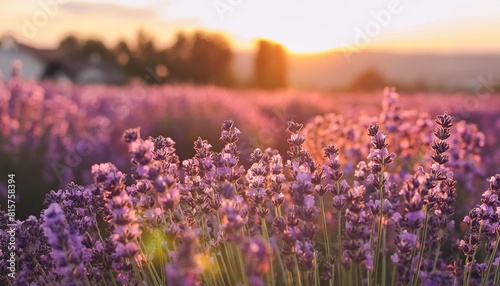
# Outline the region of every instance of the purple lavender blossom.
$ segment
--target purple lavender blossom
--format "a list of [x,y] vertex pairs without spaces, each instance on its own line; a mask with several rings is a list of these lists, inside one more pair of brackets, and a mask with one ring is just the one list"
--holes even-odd
[[55,272],[62,277],[61,283],[68,285],[78,285],[84,278],[86,276],[87,270],[85,266],[86,259],[83,255],[82,237],[77,233],[71,233],[68,228],[67,222],[64,214],[60,206],[56,203],[52,203],[44,213],[44,233],[48,241],[48,245],[52,247],[51,256],[55,263]]
[[260,239],[257,238],[245,241],[240,247],[242,254],[247,257],[245,265],[245,272],[249,281],[250,285],[261,286],[267,285],[264,282],[263,276],[269,271],[270,267],[272,251],[269,244]]
[[197,283],[200,278],[201,270],[195,260],[196,250],[198,242],[195,233],[190,230],[186,230],[183,234],[182,242],[176,252],[172,263],[167,265],[165,272],[168,285],[181,285],[192,286],[197,285]]
[[[139,128],[127,130],[122,139],[128,144],[132,166],[129,180],[111,163],[95,164],[90,171],[95,183],[87,189],[70,183],[65,189],[50,193],[46,199],[48,207],[41,219],[32,218],[16,223],[18,255],[20,260],[18,285],[70,283],[87,278],[90,284],[156,284],[165,279],[169,285],[232,284],[266,285],[272,281],[280,285],[295,284],[300,278],[306,285],[317,283],[320,279],[332,282],[365,284],[368,279],[377,283],[389,281],[366,275],[365,269],[370,273],[381,272],[391,260],[395,268],[396,284],[450,285],[464,278],[465,284],[495,284],[496,268],[500,259],[497,243],[500,231],[499,175],[492,178],[479,203],[463,221],[469,230],[456,246],[464,255],[453,260],[441,247],[455,234],[454,221],[458,174],[478,166],[480,160],[470,160],[485,139],[472,128],[462,127],[456,138],[451,129],[453,118],[447,114],[439,116],[433,140],[429,115],[402,111],[396,106],[398,94],[388,88],[379,124],[372,124],[374,117],[361,116],[358,121],[331,115],[317,118],[313,123],[319,128],[317,138],[293,121],[288,124],[289,161],[285,162],[275,149],[257,149],[250,154],[251,165],[240,161],[241,132],[230,119],[222,123],[221,138],[225,146],[216,152],[207,141],[200,138],[194,143],[195,156],[180,163],[171,137],[141,138]],[[70,126],[59,123],[52,128],[51,150],[72,146],[67,137]],[[5,255],[6,232],[0,231],[0,254]],[[336,230],[340,233],[336,242],[330,247],[328,240]],[[432,155],[422,153],[420,147],[426,144],[432,148]],[[106,232],[96,226],[101,217],[107,225]],[[199,262],[201,257],[211,259],[211,268]],[[427,172],[416,166],[432,161]],[[389,137],[392,143],[398,158],[388,150]],[[325,153],[309,148],[317,143]],[[331,145],[330,134],[334,137],[337,148]],[[35,237],[42,228],[46,236]],[[15,96],[24,97],[22,87],[18,92]],[[15,98],[15,109],[23,107]],[[32,134],[36,134],[37,126],[34,121]],[[5,262],[0,261],[0,269],[5,270]],[[11,126],[15,122],[1,118]],[[323,239],[319,234],[321,220]],[[371,141],[367,141],[366,127]]]

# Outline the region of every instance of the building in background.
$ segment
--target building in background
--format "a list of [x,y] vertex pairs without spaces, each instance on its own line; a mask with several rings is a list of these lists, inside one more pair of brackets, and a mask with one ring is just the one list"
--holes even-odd
[[92,56],[86,59],[68,59],[62,51],[58,49],[39,49],[17,42],[13,37],[7,36],[0,39],[0,70],[5,78],[9,76],[13,65],[17,60],[22,66],[22,77],[29,79],[35,79],[39,80],[46,79],[57,81],[69,81],[80,84],[86,84],[95,83],[120,85],[128,82],[128,78],[116,65],[102,61],[98,55]]

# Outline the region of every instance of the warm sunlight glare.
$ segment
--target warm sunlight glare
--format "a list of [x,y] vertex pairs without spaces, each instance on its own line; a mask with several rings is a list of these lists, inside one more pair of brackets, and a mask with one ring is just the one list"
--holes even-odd
[[332,40],[331,38],[318,36],[317,34],[312,33],[307,33],[304,31],[296,31],[298,32],[276,34],[272,34],[266,35],[267,37],[263,38],[283,45],[286,50],[290,53],[295,54],[313,54],[329,52],[329,51],[341,49],[358,49],[354,46],[349,44],[345,41],[341,42]]
[[289,52],[297,54],[311,54],[325,52],[333,49],[332,44],[325,41],[320,41],[323,39],[319,39],[313,42],[303,40],[303,39],[295,37],[288,38],[277,40],[277,42],[281,43]]

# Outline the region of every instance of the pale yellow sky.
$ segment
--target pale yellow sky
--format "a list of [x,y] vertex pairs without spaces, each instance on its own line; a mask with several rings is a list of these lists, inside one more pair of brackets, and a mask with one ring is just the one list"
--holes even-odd
[[151,0],[140,1],[124,0],[1,0],[0,5],[0,35],[9,32],[22,41],[32,45],[52,47],[65,35],[72,33],[85,37],[97,37],[112,45],[119,39],[133,39],[138,29],[142,28],[155,35],[161,44],[169,44],[178,30],[192,31],[198,29],[212,30],[225,33],[231,40],[234,48],[242,50],[253,48],[254,38],[267,38],[282,43],[292,52],[319,52],[338,48],[387,50],[401,52],[438,52],[442,53],[479,52],[500,53],[500,1],[466,1],[456,0],[424,1],[406,1],[392,0],[363,2],[359,1],[303,0]]

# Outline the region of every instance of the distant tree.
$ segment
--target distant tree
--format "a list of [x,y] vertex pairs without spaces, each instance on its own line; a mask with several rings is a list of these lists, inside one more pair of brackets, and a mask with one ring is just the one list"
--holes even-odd
[[420,78],[416,80],[415,80],[408,89],[413,92],[418,91],[428,91],[429,87],[425,80]]
[[62,51],[64,54],[65,59],[72,59],[79,58],[88,59],[93,56],[98,56],[102,60],[108,62],[115,63],[116,59],[114,54],[112,50],[108,49],[104,43],[100,40],[96,39],[79,40],[75,35],[69,35],[63,38],[59,44],[58,49]]
[[181,82],[189,80],[189,68],[187,64],[190,58],[190,43],[188,37],[183,33],[178,33],[174,45],[170,48],[166,50],[167,65],[170,75],[168,80],[176,82]]
[[220,35],[197,32],[194,36],[192,45],[190,50],[189,65],[192,79],[197,83],[206,84],[211,84],[228,85],[231,81],[231,63],[233,56],[231,49],[227,41],[222,37]]
[[162,49],[157,46],[155,36],[141,29],[137,33],[135,50],[133,50],[129,58],[130,61],[127,67],[129,74],[144,80],[145,83],[153,85],[159,84],[164,82],[168,74],[166,67],[168,61],[167,48]]
[[[177,36],[176,42],[170,47],[159,48],[156,44],[154,36],[143,30],[138,30],[133,46],[122,40],[110,50],[102,41],[96,39],[80,40],[72,35],[66,37],[60,42],[59,49],[63,50],[66,59],[80,59],[102,61],[117,65],[129,76],[139,78],[150,84],[154,84],[166,82],[182,82],[189,81],[201,84],[232,85],[234,81],[231,69],[233,54],[229,42],[220,35],[198,32],[190,36],[180,33]],[[155,80],[150,80],[152,75]]]
[[140,72],[144,73],[144,68],[141,69],[139,62],[135,54],[136,52],[132,50],[128,43],[122,40],[118,42],[116,46],[112,50],[112,51],[116,58],[118,64],[126,74],[133,77],[137,77],[141,76]]
[[114,54],[119,65],[125,68],[127,67],[130,62],[132,55],[133,57],[132,52],[128,45],[126,41],[120,40],[112,50],[113,55]]
[[115,64],[117,63],[116,58],[113,52],[107,48],[103,42],[99,40],[95,39],[90,39],[85,41],[81,48],[81,56],[86,59],[97,59],[97,60]]
[[233,57],[233,53],[227,40],[218,34],[211,34],[203,32],[198,32],[189,37],[181,33],[177,35],[177,39],[174,45],[169,49],[165,53],[167,60],[166,65],[168,68],[170,80],[179,82],[186,81],[191,81],[195,83],[204,84],[231,85],[233,81],[231,69],[231,64]]
[[357,91],[370,91],[380,89],[391,84],[374,68],[370,67],[357,76],[351,83],[348,90]]
[[144,66],[152,66],[156,64],[157,58],[157,53],[158,53],[155,42],[155,39],[153,35],[149,34],[144,30],[140,29],[137,33],[136,39],[137,43],[135,55]]
[[80,56],[81,50],[81,44],[79,40],[76,36],[72,35],[69,35],[64,38],[61,41],[58,48],[60,50],[64,53],[66,57],[73,57]]
[[282,45],[261,39],[258,43],[258,50],[255,58],[254,67],[254,82],[257,87],[271,89],[285,87],[287,86],[287,69],[286,52]]

